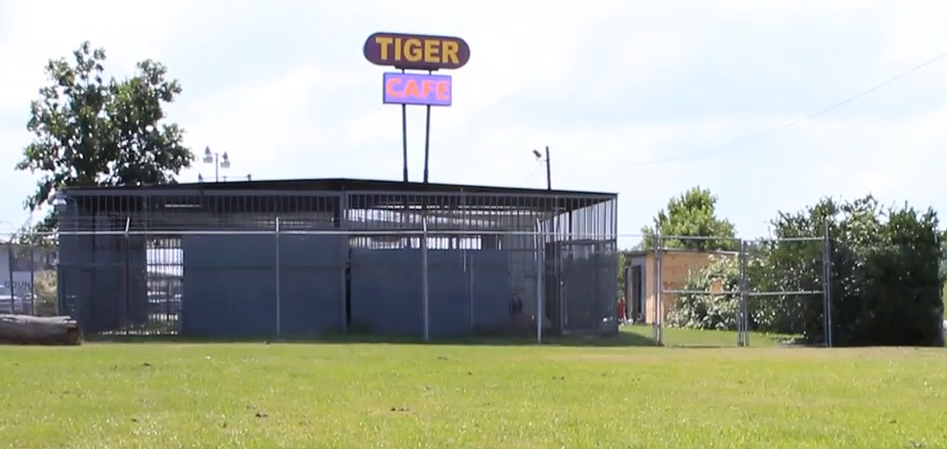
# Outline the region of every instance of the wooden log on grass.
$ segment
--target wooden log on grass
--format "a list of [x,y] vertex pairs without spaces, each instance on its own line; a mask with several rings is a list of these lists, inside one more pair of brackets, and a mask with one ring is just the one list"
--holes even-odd
[[27,315],[0,314],[0,343],[7,344],[40,345],[79,345],[81,341],[81,333],[77,323],[72,317],[66,316],[43,317]]

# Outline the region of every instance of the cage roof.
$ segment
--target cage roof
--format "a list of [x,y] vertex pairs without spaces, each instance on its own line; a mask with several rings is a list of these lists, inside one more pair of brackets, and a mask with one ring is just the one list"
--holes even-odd
[[77,194],[97,192],[115,194],[138,192],[147,192],[151,194],[203,191],[211,192],[218,191],[289,191],[310,192],[315,191],[338,192],[378,191],[396,193],[466,193],[470,194],[481,193],[540,196],[599,196],[605,199],[617,197],[617,193],[565,190],[459,184],[408,182],[385,180],[373,180],[342,178],[320,178],[318,179],[287,179],[215,182],[180,183],[157,185],[72,187],[64,189],[65,192]]
[[[330,179],[294,179],[185,183],[140,186],[76,187],[64,189],[64,194],[76,200],[84,211],[129,211],[168,207],[166,203],[188,203],[192,210],[237,212],[239,208],[251,212],[327,211],[341,209],[338,199],[341,192],[350,196],[346,208],[364,209],[417,206],[451,209],[499,208],[509,210],[555,211],[564,212],[591,206],[618,198],[615,193],[436,183],[429,183],[334,178]],[[299,203],[287,200],[287,197],[317,195],[322,193],[327,196],[324,201]],[[236,196],[243,197],[270,198],[272,200],[246,205],[230,199]],[[479,197],[490,197],[491,201],[475,201]],[[150,198],[145,205],[144,198]]]

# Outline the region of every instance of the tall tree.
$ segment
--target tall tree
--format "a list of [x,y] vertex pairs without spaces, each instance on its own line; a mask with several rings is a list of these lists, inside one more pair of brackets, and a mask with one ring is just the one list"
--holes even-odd
[[[940,273],[942,279],[947,279],[947,231],[942,231],[940,238],[941,238],[941,254]],[[942,297],[947,304],[947,284],[945,284],[942,289]],[[947,321],[947,308],[943,312],[944,319]]]
[[[708,189],[704,189],[698,186],[688,190],[677,197],[672,197],[668,202],[666,209],[659,211],[655,217],[653,226],[647,226],[642,229],[645,238],[643,243],[645,248],[653,248],[655,232],[670,238],[663,239],[662,246],[700,250],[736,250],[738,245],[735,239],[735,229],[732,223],[716,216],[717,197]],[[703,239],[676,239],[670,236],[691,237],[706,237]]]
[[[163,107],[175,100],[182,90],[177,80],[168,79],[166,66],[151,60],[140,61],[133,76],[120,80],[105,77],[106,55],[104,49],[93,49],[89,42],[84,42],[73,54],[72,63],[63,58],[50,60],[45,69],[49,85],[38,90],[40,98],[32,102],[30,119],[26,127],[33,135],[33,141],[23,151],[23,158],[16,166],[16,170],[42,173],[35,192],[27,197],[23,205],[32,212],[50,202],[58,191],[66,187],[89,186],[145,185],[168,183],[194,160],[193,153],[182,143],[184,130],[174,123],[164,123],[165,115]],[[56,229],[57,220],[54,214],[50,214],[36,227],[43,232]]]

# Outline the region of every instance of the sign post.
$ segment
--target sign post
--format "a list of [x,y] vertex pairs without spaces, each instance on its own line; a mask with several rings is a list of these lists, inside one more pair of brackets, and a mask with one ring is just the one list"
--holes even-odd
[[[433,75],[434,71],[460,68],[469,61],[470,51],[468,44],[462,39],[455,37],[404,34],[380,32],[371,35],[366,41],[363,48],[363,54],[368,61],[376,65],[394,67],[401,72],[386,72],[383,76],[383,104],[399,104],[402,108],[403,181],[408,183],[407,144],[407,116],[406,109],[408,105],[420,105],[426,107],[425,140],[423,182],[429,183],[430,130],[431,106],[449,107],[452,103],[452,78],[448,75]],[[418,71],[426,71],[427,73],[410,73],[409,70]]]

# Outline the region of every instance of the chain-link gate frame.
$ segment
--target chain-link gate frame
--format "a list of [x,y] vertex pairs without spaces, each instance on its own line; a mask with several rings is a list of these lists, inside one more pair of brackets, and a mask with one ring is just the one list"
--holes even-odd
[[[823,235],[816,237],[790,237],[749,240],[730,238],[695,236],[667,236],[656,233],[653,238],[653,259],[654,305],[652,309],[652,337],[657,345],[664,345],[664,322],[665,314],[662,296],[666,294],[693,295],[739,296],[739,301],[736,320],[737,324],[737,346],[746,347],[750,346],[750,320],[749,299],[753,297],[806,296],[822,295],[823,304],[823,330],[825,337],[824,346],[833,347],[832,330],[831,262],[831,248],[827,226]],[[752,291],[749,282],[747,270],[749,255],[749,246],[753,241],[777,244],[793,242],[822,242],[822,290],[781,291]],[[669,249],[665,247],[665,242],[670,240],[687,241],[728,241],[737,243],[739,251],[735,253],[731,251],[707,250],[701,252],[709,254],[737,255],[739,262],[739,279],[737,291],[692,290],[666,289],[663,278],[663,259]]]

